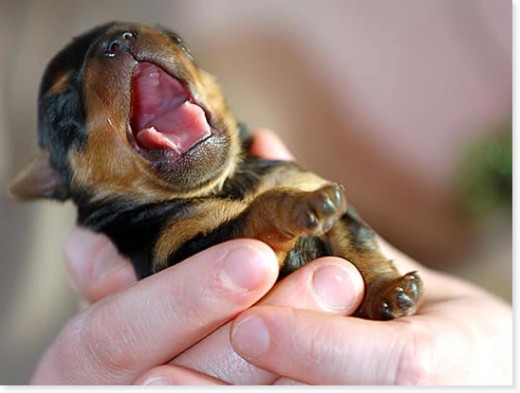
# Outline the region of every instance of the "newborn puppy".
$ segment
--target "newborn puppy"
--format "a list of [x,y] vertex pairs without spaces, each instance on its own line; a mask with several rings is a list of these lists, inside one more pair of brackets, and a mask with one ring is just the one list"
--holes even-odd
[[385,320],[414,314],[422,294],[422,281],[415,271],[401,276],[390,261],[379,252],[374,232],[347,203],[344,188],[299,167],[295,163],[263,159],[248,154],[251,139],[229,111],[219,87],[210,74],[200,69],[179,36],[165,28],[129,23],[109,23],[95,28],[76,38],[51,60],[43,77],[39,93],[38,133],[39,151],[13,178],[10,189],[12,195],[21,199],[49,198],[73,201],[77,207],[79,224],[107,235],[122,254],[129,257],[139,278],[155,273],[215,244],[234,238],[256,238],[270,245],[279,259],[280,278],[319,256],[334,255],[348,259],[359,269],[366,285],[365,297],[356,315],[367,318]]

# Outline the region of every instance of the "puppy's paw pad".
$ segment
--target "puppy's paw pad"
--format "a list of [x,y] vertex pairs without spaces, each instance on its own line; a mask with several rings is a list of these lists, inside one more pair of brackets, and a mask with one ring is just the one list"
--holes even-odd
[[382,288],[379,298],[381,299],[376,307],[379,315],[379,319],[384,320],[388,320],[415,314],[417,307],[422,295],[422,281],[416,272],[411,272],[396,280],[390,282]]
[[344,188],[337,184],[331,184],[309,193],[303,197],[302,202],[298,210],[298,221],[304,230],[309,234],[317,235],[328,231],[334,224],[346,211],[346,198]]

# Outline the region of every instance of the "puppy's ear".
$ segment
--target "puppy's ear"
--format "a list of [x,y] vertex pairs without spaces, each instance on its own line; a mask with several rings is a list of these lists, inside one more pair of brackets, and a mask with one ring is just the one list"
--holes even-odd
[[9,184],[9,192],[12,197],[22,200],[30,200],[44,198],[63,200],[67,199],[67,192],[58,173],[51,165],[49,151],[43,150],[36,154],[21,168],[15,174],[12,178]]

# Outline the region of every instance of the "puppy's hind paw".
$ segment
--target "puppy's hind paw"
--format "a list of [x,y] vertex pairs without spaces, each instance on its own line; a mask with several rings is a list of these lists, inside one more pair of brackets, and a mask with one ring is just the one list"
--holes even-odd
[[396,279],[384,282],[374,283],[367,288],[366,298],[357,313],[358,316],[364,317],[375,320],[388,320],[413,315],[415,314],[423,294],[423,285],[422,280],[416,272],[411,272]]
[[379,300],[375,309],[378,310],[379,318],[376,319],[388,320],[411,315],[416,313],[418,304],[422,295],[423,287],[421,279],[416,272],[411,272],[396,280],[391,282],[380,290]]

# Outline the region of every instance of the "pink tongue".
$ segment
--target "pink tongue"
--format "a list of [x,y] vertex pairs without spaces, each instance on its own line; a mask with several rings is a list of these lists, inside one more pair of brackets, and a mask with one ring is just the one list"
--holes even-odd
[[152,149],[170,149],[175,156],[181,155],[197,143],[212,133],[202,108],[188,100],[188,96],[178,81],[167,74],[160,68],[150,63],[142,63],[136,69],[132,82],[132,111],[131,126],[138,144],[145,148]]
[[138,131],[136,135],[137,140],[140,145],[146,148],[168,148],[174,150],[180,154],[187,151],[198,142],[210,134],[210,129],[205,117],[204,111],[197,105],[187,101],[172,110],[164,115],[153,120],[149,126]]

